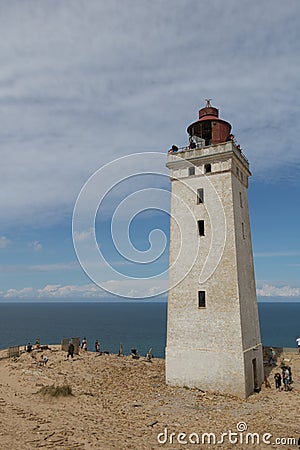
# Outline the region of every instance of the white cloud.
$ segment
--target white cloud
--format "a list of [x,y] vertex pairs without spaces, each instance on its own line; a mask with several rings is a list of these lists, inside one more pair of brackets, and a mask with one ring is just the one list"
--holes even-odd
[[[44,286],[43,288],[37,289],[31,287],[27,287],[19,290],[17,289],[10,289],[0,292],[1,298],[6,299],[22,299],[26,298],[34,300],[52,298],[62,299],[66,298],[70,299],[74,298],[75,299],[81,298],[82,300],[91,298],[95,299],[99,298],[99,299],[108,297],[109,295],[106,291],[91,283],[92,284],[80,285],[63,285],[57,284]],[[167,280],[162,280],[153,285],[153,281],[149,279],[145,281],[142,279],[140,285],[133,290],[130,280],[126,281],[111,280],[103,283],[103,287],[109,290],[117,290],[121,283],[122,285],[122,291],[126,286],[127,290],[126,293],[128,297],[138,297],[153,296],[160,292],[162,288],[167,287]]]
[[85,230],[80,232],[78,231],[73,231],[74,237],[76,240],[80,242],[88,240],[95,235],[95,232],[93,228],[88,229],[90,230]]
[[79,264],[76,260],[76,262],[64,263],[43,264],[29,265],[30,264],[24,265],[0,265],[0,271],[3,273],[26,272],[42,272],[63,271],[77,269],[79,268]]
[[260,288],[257,289],[257,294],[262,297],[300,297],[300,288],[298,287],[284,286],[278,287],[271,285],[267,284],[263,284]]
[[0,249],[6,248],[11,242],[9,239],[4,236],[1,236],[0,239]]
[[58,284],[54,285],[47,285],[41,289],[37,289],[30,287],[25,288],[21,289],[9,289],[5,292],[2,293],[3,298],[9,298],[16,299],[29,298],[33,300],[41,298],[57,298],[74,297],[78,297],[78,295],[85,296],[90,296],[94,290],[93,285],[77,286],[62,286]]
[[255,252],[254,255],[255,258],[260,258],[279,257],[283,257],[300,256],[300,252],[298,251],[279,251],[275,252]]
[[[3,36],[0,54],[2,65],[0,80],[2,158],[0,172],[2,183],[1,210],[6,211],[4,219],[9,225],[22,217],[23,222],[48,223],[61,220],[63,214],[71,212],[77,195],[83,183],[96,168],[115,157],[138,151],[167,151],[172,142],[181,145],[187,143],[186,126],[195,120],[205,97],[212,97],[215,105],[220,107],[224,119],[233,123],[234,131],[257,173],[272,177],[275,169],[299,162],[296,120],[299,110],[298,84],[300,65],[298,55],[299,29],[297,19],[300,11],[299,0],[290,0],[288,9],[281,0],[273,0],[267,15],[265,2],[243,2],[237,6],[236,0],[209,2],[190,0],[188,9],[180,0],[166,0],[163,8],[160,2],[124,0],[121,9],[118,1],[102,2],[96,0],[65,2],[37,1],[29,0],[25,2],[9,1],[2,6],[0,26]],[[289,40],[283,38],[289,29]],[[272,157],[264,157],[267,151]]]
[[[149,280],[142,280],[138,286],[135,282],[135,289],[133,289],[130,280],[121,281],[117,280],[109,280],[103,283],[103,288],[109,290],[107,292],[96,285],[92,283],[83,285],[74,285],[49,284],[40,289],[31,287],[27,287],[22,289],[9,289],[6,291],[0,291],[0,298],[5,299],[29,299],[33,300],[44,299],[99,299],[109,297],[109,291],[120,290],[120,285],[123,292],[126,290],[126,295],[133,298],[153,296],[160,292],[167,287],[167,280],[156,281],[155,286],[150,278]],[[257,290],[257,295],[261,297],[278,297],[293,298],[300,297],[300,287],[294,287],[286,285],[280,287],[264,283]]]
[[[300,108],[299,91],[300,59],[295,56],[299,53],[300,32],[298,24],[300,0],[289,0],[288,7],[280,0],[269,2],[253,2],[189,0],[188,5],[179,0],[165,0],[163,9],[161,2],[123,0],[121,9],[119,0],[104,2],[98,0],[62,2],[28,0],[24,2],[11,0],[1,5],[0,26],[3,37],[0,48],[1,68],[0,79],[1,163],[0,167],[1,189],[0,201],[2,233],[10,235],[11,228],[30,224],[50,226],[70,219],[77,196],[83,184],[93,172],[106,163],[130,153],[151,151],[166,152],[172,144],[185,145],[187,141],[186,126],[197,119],[198,111],[208,96],[219,109],[221,117],[232,123],[234,133],[250,161],[253,174],[265,177],[267,182],[279,179],[288,167],[289,177],[296,177],[300,159],[297,122]],[[79,286],[66,284],[38,289],[10,290],[2,294],[12,296],[98,296],[101,291],[91,285]],[[79,268],[78,263],[1,266],[4,272],[47,272]],[[297,287],[267,285],[259,288],[262,296],[270,292],[290,294],[297,292]],[[133,293],[130,284],[125,286],[128,294],[155,293],[157,287],[143,284]],[[256,257],[298,256],[299,252],[257,253]],[[86,241],[92,232],[88,227],[78,231],[77,240]],[[133,192],[138,184],[134,180],[130,188],[120,186],[123,193]],[[0,239],[0,249],[9,246],[10,240],[3,235]],[[41,242],[35,241],[31,246],[37,251],[41,249]],[[105,203],[103,211],[99,209],[100,220],[106,217]],[[119,192],[111,191],[112,205]],[[117,286],[120,281],[112,280],[108,284]],[[122,168],[116,174],[121,180],[123,173]],[[106,173],[101,182],[110,176]],[[284,38],[288,29],[289,39]]]
[[19,290],[17,289],[9,289],[5,292],[2,291],[2,294],[3,298],[21,298],[19,299],[26,298],[32,298],[35,294],[35,290],[31,287],[27,287]]
[[42,244],[38,241],[32,241],[34,242],[30,243],[30,247],[32,247],[34,251],[38,252],[39,251],[42,249]]
[[102,283],[103,288],[108,290],[108,292],[120,292],[124,293],[124,296],[135,298],[142,297],[149,297],[154,296],[162,292],[167,290],[168,283],[167,279],[155,280],[155,285],[153,280],[150,278],[146,280],[141,279],[140,282],[136,281],[135,280],[133,289],[133,284],[130,279],[121,281],[117,280],[110,280]]

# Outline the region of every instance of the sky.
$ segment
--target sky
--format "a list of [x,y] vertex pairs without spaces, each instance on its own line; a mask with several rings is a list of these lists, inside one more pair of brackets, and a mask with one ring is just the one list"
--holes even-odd
[[[300,47],[299,0],[255,0],[248,2],[215,0],[211,2],[200,0],[128,0],[118,1],[48,0],[0,1],[0,124],[1,157],[0,172],[0,301],[58,299],[114,299],[108,291],[131,297],[145,297],[164,292],[167,280],[168,256],[168,212],[170,184],[164,164],[170,145],[186,146],[188,142],[186,127],[197,119],[199,110],[209,97],[220,110],[220,116],[232,124],[233,132],[250,162],[252,174],[249,189],[249,199],[257,292],[260,300],[300,301],[299,177]],[[97,198],[90,194],[85,208],[95,206],[96,240],[103,259],[96,263],[88,252],[94,241],[93,219],[89,225],[78,222],[71,227],[75,205],[82,207],[78,199],[95,182]],[[79,263],[72,239],[72,228],[78,245],[85,244]],[[128,247],[128,234],[133,245]]]

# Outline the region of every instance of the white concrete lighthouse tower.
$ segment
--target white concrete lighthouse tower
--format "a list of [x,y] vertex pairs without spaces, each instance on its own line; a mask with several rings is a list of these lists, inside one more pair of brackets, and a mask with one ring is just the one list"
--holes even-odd
[[[246,397],[258,389],[263,381],[263,365],[254,273],[247,190],[250,173],[248,161],[234,141],[229,123],[219,119],[219,111],[208,102],[199,112],[199,119],[187,128],[191,145],[181,151],[174,150],[168,154],[167,166],[170,170],[172,190],[170,237],[170,257],[166,365],[166,379],[168,384],[182,386],[197,387],[204,390],[226,393]],[[184,255],[183,264],[175,264],[181,251]],[[191,254],[195,255],[193,265],[184,262]]]

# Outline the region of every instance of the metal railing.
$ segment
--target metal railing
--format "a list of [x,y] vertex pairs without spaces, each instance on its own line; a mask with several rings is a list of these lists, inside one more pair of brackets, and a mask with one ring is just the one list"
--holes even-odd
[[[230,143],[230,141],[226,141],[226,142],[215,144],[205,145],[204,146],[202,142],[200,143],[196,143],[194,147],[187,146],[183,147],[178,147],[178,149],[174,151],[172,148],[168,151],[168,154],[175,155],[179,153],[192,152],[190,151],[201,149],[208,147],[221,145]],[[241,156],[249,165],[249,161],[245,155],[242,151],[235,143],[231,142],[237,156]]]

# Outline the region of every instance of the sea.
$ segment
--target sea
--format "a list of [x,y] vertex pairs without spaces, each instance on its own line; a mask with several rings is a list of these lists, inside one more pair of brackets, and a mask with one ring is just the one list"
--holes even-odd
[[[163,302],[122,301],[118,302],[83,302],[52,303],[39,303],[35,302],[21,303],[0,303],[0,350],[15,345],[25,346],[29,341],[34,344],[36,339],[40,339],[41,344],[59,344],[63,338],[86,337],[88,344],[88,350],[94,351],[94,341],[98,339],[102,350],[117,354],[121,342],[125,354],[129,354],[132,347],[136,347],[141,355],[146,354],[150,347],[154,356],[163,358],[165,353],[166,337],[167,303]],[[289,303],[285,302],[258,302],[262,342],[264,346],[285,347],[296,347],[295,339],[300,335],[300,302]]]

